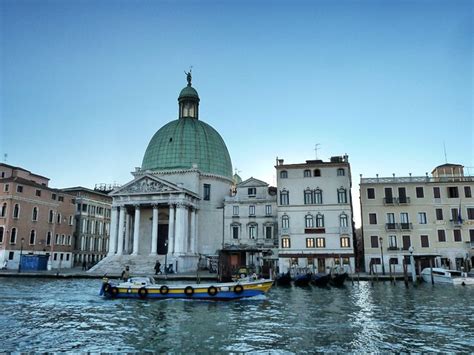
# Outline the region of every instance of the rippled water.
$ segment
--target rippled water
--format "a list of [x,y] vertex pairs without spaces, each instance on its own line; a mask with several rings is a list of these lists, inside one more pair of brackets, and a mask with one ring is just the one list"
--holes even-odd
[[343,289],[291,288],[272,288],[268,296],[255,299],[227,302],[213,302],[180,300],[150,301],[117,299],[105,300],[98,296],[100,280],[61,280],[0,278],[0,350],[10,351],[58,352],[63,351],[118,352],[146,351],[169,352],[273,352],[362,351],[366,352],[383,351],[474,351],[474,288],[462,287],[421,285],[407,290],[401,282],[395,286],[385,283],[372,284],[365,282],[349,284]]

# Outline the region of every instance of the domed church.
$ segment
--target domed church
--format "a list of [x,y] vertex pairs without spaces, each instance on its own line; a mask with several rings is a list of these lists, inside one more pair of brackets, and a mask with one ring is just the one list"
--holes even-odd
[[181,90],[178,98],[179,118],[166,124],[157,131],[151,139],[145,152],[141,166],[132,173],[134,179],[110,193],[113,198],[108,256],[95,267],[95,271],[116,272],[125,265],[130,265],[131,272],[143,273],[152,272],[154,264],[158,259],[163,266],[167,265],[175,272],[187,272],[196,270],[200,256],[215,255],[222,247],[224,198],[229,195],[233,181],[231,160],[225,142],[216,130],[198,118],[200,98],[197,91],[192,86],[191,71],[187,75],[187,86]]

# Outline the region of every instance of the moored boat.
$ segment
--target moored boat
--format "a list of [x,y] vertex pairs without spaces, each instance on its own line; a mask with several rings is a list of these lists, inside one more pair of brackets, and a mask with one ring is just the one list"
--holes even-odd
[[276,277],[275,281],[278,286],[291,286],[292,277],[291,276],[290,272],[288,271],[287,273],[281,274]]
[[114,282],[104,278],[100,293],[101,295],[107,298],[127,298],[150,299],[163,299],[176,298],[206,300],[232,300],[262,295],[268,292],[273,284],[273,280],[267,279],[254,280],[250,279],[240,280],[236,282],[209,284],[155,284],[154,279],[150,277],[133,277],[124,282]]
[[294,281],[295,286],[298,286],[303,287],[308,286],[311,280],[311,274],[309,273],[305,273],[307,274],[303,274],[297,275],[295,276]]
[[346,279],[347,279],[348,275],[345,271],[344,273],[331,274],[330,280],[329,281],[330,285],[337,287],[341,287],[343,286]]
[[331,278],[331,276],[330,274],[322,273],[317,273],[312,276],[311,283],[316,286],[321,287],[326,287],[328,284]]
[[421,273],[422,279],[426,282],[431,283],[433,280],[433,283],[459,285],[474,285],[474,277],[467,276],[467,273],[455,270],[450,270],[442,268],[424,268]]

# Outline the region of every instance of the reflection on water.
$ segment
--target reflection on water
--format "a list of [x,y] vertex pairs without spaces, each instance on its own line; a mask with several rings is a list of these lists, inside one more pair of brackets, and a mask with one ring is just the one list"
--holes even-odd
[[0,350],[8,351],[58,352],[62,351],[119,352],[133,351],[180,352],[257,352],[272,351],[276,352],[359,351],[373,352],[384,351],[400,352],[413,351],[474,351],[474,288],[422,285],[406,289],[402,282],[395,286],[385,283],[372,284],[365,282],[350,284],[341,289],[295,288],[273,288],[268,296],[232,302],[215,302],[180,300],[149,301],[133,300],[105,300],[98,296],[100,280],[53,280],[0,278],[0,328]]

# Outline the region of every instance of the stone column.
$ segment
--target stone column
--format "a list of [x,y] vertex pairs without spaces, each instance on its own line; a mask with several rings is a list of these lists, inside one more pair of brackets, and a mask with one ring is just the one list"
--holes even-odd
[[190,237],[190,252],[192,253],[196,253],[196,231],[197,223],[196,225],[197,220],[196,209],[192,209],[191,214],[191,221],[190,226],[191,224]]
[[169,220],[168,241],[168,254],[172,254],[174,253],[175,243],[175,206],[170,204],[169,209]]
[[133,250],[132,255],[138,255],[139,245],[139,240],[140,220],[140,207],[139,205],[135,205],[134,230],[133,237],[134,238],[133,243]]
[[130,214],[126,213],[125,222],[125,239],[124,254],[129,254],[130,252],[130,223],[131,217],[130,219]]
[[151,248],[150,255],[157,255],[157,250],[158,230],[158,225],[159,213],[158,206],[154,204],[153,208],[152,225],[152,233]]
[[117,222],[118,224],[117,215],[117,208],[118,207],[114,206],[112,208],[110,226],[110,237],[108,256],[114,255],[116,251],[116,247],[117,243],[116,238],[117,240]]
[[175,243],[174,245],[175,253],[180,254],[184,252],[185,230],[184,220],[185,216],[185,208],[183,204],[177,204],[176,207],[176,218],[175,239]]
[[123,254],[124,234],[125,212],[125,206],[121,206],[120,209],[119,217],[118,236],[117,255],[121,255]]
[[185,205],[184,212],[184,229],[183,248],[183,252],[186,253],[189,251],[189,241],[190,235],[189,208],[188,209]]

